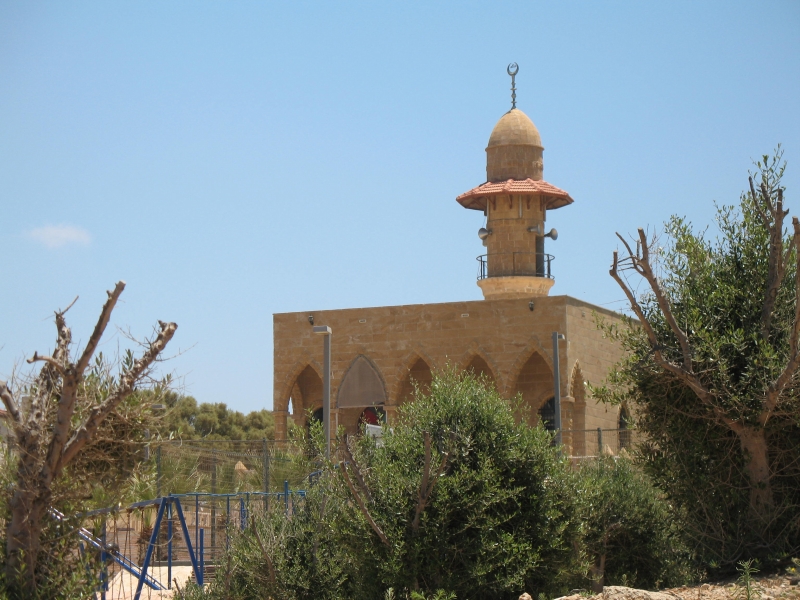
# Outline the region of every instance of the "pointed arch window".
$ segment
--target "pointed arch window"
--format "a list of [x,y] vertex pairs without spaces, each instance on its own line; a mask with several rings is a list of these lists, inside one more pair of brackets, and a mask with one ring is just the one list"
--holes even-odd
[[339,389],[337,404],[339,408],[366,407],[382,405],[386,403],[386,394],[383,382],[375,366],[361,354],[351,364]]

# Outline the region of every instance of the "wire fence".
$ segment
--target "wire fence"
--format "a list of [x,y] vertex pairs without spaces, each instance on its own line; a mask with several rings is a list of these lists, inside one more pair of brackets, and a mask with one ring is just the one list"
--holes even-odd
[[[254,521],[273,511],[289,518],[304,504],[306,490],[290,490],[286,480],[281,492],[246,492],[231,494],[194,493],[173,495],[139,502],[124,508],[114,507],[92,511],[80,516],[86,526],[77,529],[82,554],[89,553],[99,571],[99,584],[95,598],[102,600],[134,600],[148,598],[172,597],[171,590],[184,586],[190,580],[201,585],[213,579],[217,568],[234,532],[248,529]],[[69,524],[70,519],[54,511],[61,522]]]
[[204,492],[212,494],[283,491],[286,481],[292,489],[302,489],[308,476],[315,468],[308,456],[300,450],[270,441],[193,440],[158,442],[150,446],[148,459],[151,463],[154,471],[154,489],[147,490],[150,496]]
[[591,458],[603,455],[615,456],[624,450],[630,452],[641,437],[635,429],[606,429],[598,428],[585,430],[563,430],[562,435],[563,444],[568,448],[571,457],[576,459]]

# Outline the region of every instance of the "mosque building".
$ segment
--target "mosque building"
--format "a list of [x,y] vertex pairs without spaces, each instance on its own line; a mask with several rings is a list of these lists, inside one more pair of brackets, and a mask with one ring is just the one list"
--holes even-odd
[[553,331],[566,336],[558,351],[563,442],[574,456],[592,453],[596,429],[624,430],[626,417],[622,409],[597,403],[587,396],[586,382],[601,383],[620,356],[620,347],[597,329],[593,312],[614,323],[622,320],[619,314],[571,297],[548,295],[555,282],[551,269],[552,256],[545,252],[545,239],[557,239],[556,230],[545,231],[546,212],[570,206],[574,201],[567,192],[543,180],[543,147],[539,132],[529,117],[516,107],[514,79],[518,67],[512,63],[512,107],[496,124],[487,143],[486,182],[455,198],[462,208],[483,212],[487,224],[478,231],[487,253],[479,258],[478,285],[483,292],[484,300],[335,310],[316,310],[274,314],[274,411],[277,440],[286,440],[289,414],[298,425],[305,426],[309,417],[321,419],[323,388],[323,344],[320,336],[312,334],[312,324],[331,327],[331,426],[355,433],[361,423],[392,422],[398,406],[413,400],[414,382],[424,391],[430,384],[433,372],[450,365],[484,375],[504,397],[522,396],[526,417],[532,426],[541,419],[548,428],[554,427]]

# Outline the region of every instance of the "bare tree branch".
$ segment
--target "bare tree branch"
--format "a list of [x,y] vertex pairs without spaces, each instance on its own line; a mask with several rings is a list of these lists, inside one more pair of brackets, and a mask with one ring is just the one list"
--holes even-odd
[[8,413],[16,424],[20,424],[21,420],[18,406],[10,390],[7,385],[7,382],[0,380],[0,397]]
[[78,300],[80,296],[76,296],[72,302],[64,309],[58,311],[58,315],[59,314],[63,315],[72,308]]
[[347,472],[347,468],[345,463],[341,461],[340,466],[341,472],[362,513],[365,517],[372,528],[384,544],[391,550],[391,544],[385,534],[378,525],[373,518],[365,505],[363,500],[355,488]]
[[36,352],[34,352],[34,355],[26,361],[29,364],[39,361],[46,362],[60,373],[63,375],[64,373],[64,369],[62,365],[53,357],[44,355],[40,355]]
[[768,262],[767,286],[762,307],[761,320],[761,336],[764,341],[768,340],[770,332],[773,313],[779,290],[783,280],[785,267],[783,247],[783,221],[788,212],[783,210],[782,190],[778,190],[778,198],[774,208],[767,187],[762,183],[761,189],[763,202],[769,207],[773,217],[768,228],[770,248]]
[[[64,376],[66,368],[69,364],[69,348],[72,340],[71,331],[67,325],[64,316],[65,311],[56,311],[55,318],[57,337],[52,358],[60,365],[60,369],[54,368],[53,364],[45,363],[37,379],[37,393],[32,394],[29,413],[26,418],[28,425],[28,435],[33,439],[38,438],[44,425],[46,414],[46,407],[51,398],[59,390],[59,383]],[[60,421],[68,423],[67,415],[63,414]]]
[[792,243],[795,249],[796,264],[795,277],[795,315],[789,342],[790,348],[790,354],[788,362],[778,377],[768,388],[764,408],[758,418],[762,425],[768,420],[771,413],[775,410],[779,397],[800,366],[800,354],[798,350],[798,342],[800,338],[800,222],[796,216],[792,221],[794,233]]
[[56,348],[52,356],[62,364],[68,356],[69,346],[72,340],[71,335],[71,330],[67,326],[63,311],[55,313],[55,319],[57,330]]
[[131,369],[123,374],[115,392],[102,403],[93,407],[85,421],[77,430],[65,447],[55,470],[55,475],[69,463],[91,438],[106,416],[118,406],[120,402],[133,392],[135,384],[155,360],[174,335],[178,324],[159,322],[161,327],[156,339],[150,343],[146,352],[136,361]]
[[[627,297],[632,309],[638,318],[647,336],[651,346],[656,364],[673,374],[690,387],[704,404],[713,410],[714,414],[733,431],[737,432],[742,429],[741,424],[729,418],[713,402],[714,396],[701,381],[695,373],[666,359],[663,354],[656,334],[634,294],[618,273],[618,255],[616,250],[613,254],[613,263],[609,273],[618,284]],[[653,276],[648,263],[649,253],[646,249],[646,239],[643,239],[643,256],[641,260],[646,266],[644,276],[652,288],[657,288],[658,292],[654,289],[657,297],[661,293],[657,281]],[[640,238],[643,237],[643,230],[639,228]],[[670,310],[669,315],[673,316]]]
[[355,476],[361,491],[371,504],[373,500],[371,493],[368,488],[361,472],[360,466],[358,464],[355,460],[349,448],[348,441],[348,435],[345,434],[342,445],[343,451],[348,462],[352,464]]
[[759,197],[756,193],[752,177],[749,177],[749,183],[751,191],[751,195],[753,200],[754,205],[759,214],[766,229],[770,229],[771,223],[770,219],[759,204]]
[[641,269],[641,273],[649,283],[658,303],[660,308],[673,332],[677,338],[681,347],[683,358],[683,369],[689,373],[693,372],[690,344],[685,333],[679,326],[672,312],[671,306],[668,300],[664,294],[658,281],[652,269],[649,259],[649,248],[644,230],[639,227],[638,232],[642,248],[642,253],[641,258],[637,259]]
[[622,242],[625,246],[628,252],[628,255],[635,258],[638,254],[638,253],[635,255],[626,240],[617,231],[616,235]]
[[48,484],[53,480],[59,457],[69,436],[81,375],[76,372],[74,365],[69,363],[69,346],[71,342],[71,333],[64,316],[65,311],[58,311],[55,315],[57,330],[56,347],[53,358],[58,367],[48,362],[40,373],[39,380],[42,390],[32,398],[29,420],[31,436],[38,437],[44,424],[46,413],[44,407],[57,388],[57,375],[61,375],[61,387],[57,406],[56,421],[53,427],[53,432],[40,476]]
[[81,378],[90,361],[92,356],[98,345],[107,326],[115,306],[126,285],[124,281],[119,281],[115,286],[114,290],[107,292],[108,298],[101,311],[101,314],[93,332],[76,366],[76,371]]

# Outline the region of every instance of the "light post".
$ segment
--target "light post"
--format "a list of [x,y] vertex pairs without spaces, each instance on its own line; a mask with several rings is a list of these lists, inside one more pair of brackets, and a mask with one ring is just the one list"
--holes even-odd
[[313,333],[324,336],[323,351],[323,396],[322,400],[323,406],[323,427],[325,435],[325,455],[326,459],[330,460],[330,443],[331,439],[330,424],[330,406],[331,372],[331,339],[332,331],[329,326],[313,326]]
[[560,376],[559,353],[559,340],[566,340],[565,336],[557,332],[552,332],[553,352],[554,384],[554,425],[556,432],[555,442],[560,446],[562,442],[562,435],[561,431],[562,427],[561,416]]

